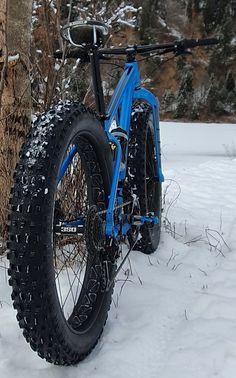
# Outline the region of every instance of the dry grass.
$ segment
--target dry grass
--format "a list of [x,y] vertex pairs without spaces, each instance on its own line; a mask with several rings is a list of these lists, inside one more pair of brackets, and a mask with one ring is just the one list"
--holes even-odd
[[[165,232],[171,235],[175,239],[184,244],[189,246],[194,244],[201,243],[207,246],[210,252],[214,252],[219,256],[225,257],[225,252],[230,252],[231,250],[224,237],[224,233],[222,230],[222,219],[220,219],[220,225],[219,230],[213,229],[209,227],[203,227],[202,232],[201,231],[197,234],[193,236],[189,231],[186,220],[184,229],[182,233],[176,231],[176,223],[169,220],[169,213],[176,203],[181,193],[181,188],[179,184],[174,180],[165,180],[170,183],[166,186],[163,197],[163,227]],[[177,184],[178,189],[177,193],[174,198],[168,198],[168,192],[172,184]]]

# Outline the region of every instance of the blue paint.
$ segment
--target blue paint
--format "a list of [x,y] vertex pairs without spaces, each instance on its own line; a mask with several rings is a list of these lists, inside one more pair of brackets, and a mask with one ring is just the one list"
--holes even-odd
[[[115,154],[113,175],[106,216],[105,232],[106,236],[117,238],[120,234],[126,235],[131,226],[127,221],[123,222],[124,217],[123,208],[116,209],[118,216],[119,224],[115,224],[114,217],[114,210],[116,206],[123,204],[122,184],[126,176],[127,170],[128,147],[126,153],[125,162],[122,162],[122,150],[120,141],[118,136],[113,135],[111,128],[113,122],[116,122],[117,127],[126,133],[129,139],[132,106],[135,101],[144,101],[151,107],[153,120],[153,130],[155,146],[156,176],[158,181],[163,182],[164,178],[161,167],[160,148],[159,115],[159,105],[157,100],[153,94],[147,90],[141,87],[141,82],[138,64],[135,60],[134,62],[125,64],[124,72],[121,77],[114,92],[106,112],[107,117],[104,123],[104,128],[110,143],[113,145],[114,155]],[[76,147],[73,147],[63,162],[60,171],[58,178],[58,184],[66,171],[77,151]],[[141,224],[148,222],[158,224],[158,218],[145,216],[141,218]],[[79,218],[74,222],[81,222]]]
[[[114,207],[120,204],[121,200],[118,201],[117,190],[119,186],[119,182],[124,180],[126,176],[126,164],[124,168],[121,163],[121,159],[122,155],[121,150],[121,146],[119,140],[114,136],[110,130],[113,121],[116,120],[117,126],[126,132],[129,138],[132,106],[135,101],[140,100],[149,104],[152,110],[154,139],[155,143],[155,155],[157,180],[163,183],[164,179],[161,167],[160,150],[159,114],[158,116],[159,108],[158,101],[152,93],[145,89],[140,87],[141,84],[139,70],[137,62],[126,63],[124,72],[114,92],[107,110],[108,115],[104,126],[110,142],[116,146],[115,160],[111,191],[109,198],[108,210],[106,218],[106,235],[109,237],[113,236],[117,233],[117,229],[115,233],[114,216]],[[128,150],[126,153],[126,163],[127,160]],[[126,233],[129,231],[124,228]],[[152,222],[156,224],[156,220]]]
[[122,235],[126,235],[129,230],[131,229],[132,225],[129,223],[124,223],[122,226]]
[[73,227],[83,225],[85,225],[85,217],[81,217],[75,220],[66,222],[62,222],[61,226],[66,227]]
[[141,216],[140,221],[143,226],[146,223],[150,223],[154,224],[154,225],[159,223],[159,221],[158,217],[150,216],[151,217],[147,216]]
[[60,168],[59,174],[57,178],[57,183],[58,185],[64,175],[67,169],[71,163],[77,151],[77,147],[75,146],[73,146],[64,160]]

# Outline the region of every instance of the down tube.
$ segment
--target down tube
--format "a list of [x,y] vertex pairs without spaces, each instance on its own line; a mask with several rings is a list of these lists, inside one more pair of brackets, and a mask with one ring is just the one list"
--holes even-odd
[[154,134],[156,150],[156,157],[155,155],[156,163],[156,173],[158,178],[160,182],[164,182],[164,177],[161,166],[161,161],[160,140],[159,119],[159,104],[156,98],[152,93],[147,90],[143,88],[139,88],[135,90],[134,95],[134,100],[144,101],[146,102],[150,105],[152,109],[154,128]]
[[122,155],[120,142],[109,130],[112,122],[117,115],[118,110],[120,107],[120,118],[118,126],[128,134],[130,123],[132,99],[132,93],[137,85],[139,84],[139,79],[137,63],[128,63],[125,67],[125,71],[122,76],[114,93],[108,108],[108,117],[105,121],[105,130],[110,141],[111,142],[116,145],[115,161],[112,182],[106,218],[106,236],[116,236],[116,232],[114,228],[114,208],[116,203],[117,195],[118,182],[125,177],[125,170],[121,165],[121,159]]
[[[110,101],[107,111],[108,116],[105,122],[105,132],[109,132],[110,125],[117,113],[118,109],[121,105],[125,103],[129,97],[132,97],[132,93],[134,92],[136,87],[140,85],[140,79],[139,74],[138,67],[136,62],[132,63],[127,63],[125,66],[125,70]],[[122,129],[127,130],[127,125]],[[126,102],[125,106],[126,110],[128,105]],[[127,123],[127,118],[125,116],[126,122]],[[131,107],[131,102],[130,105]]]

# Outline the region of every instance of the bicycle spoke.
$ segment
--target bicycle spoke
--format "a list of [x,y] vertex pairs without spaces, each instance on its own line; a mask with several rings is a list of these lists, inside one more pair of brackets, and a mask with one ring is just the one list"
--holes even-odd
[[[63,236],[54,234],[54,257],[55,279],[57,282],[59,299],[61,304],[62,312],[68,312],[68,317],[75,306],[83,284],[83,272],[85,271],[86,261],[88,259],[85,240],[83,235],[67,236]],[[55,207],[57,210],[58,222],[65,220],[68,222],[78,218],[78,216],[86,216],[88,205],[88,191],[86,183],[87,182],[85,172],[82,170],[81,159],[77,153],[73,158],[58,186],[56,197],[56,203]],[[68,156],[70,149],[69,147],[65,156]],[[69,308],[71,302],[71,310]]]
[[[84,254],[82,260],[79,261],[79,265],[80,265],[76,273],[74,269],[73,268],[73,264],[75,264],[76,260],[74,262],[70,262],[70,256],[74,251],[76,248],[76,246],[74,246],[72,251],[70,253],[68,257],[67,253],[66,255],[62,249],[61,254],[62,255],[64,260],[63,260],[58,256],[57,255],[57,259],[62,265],[61,269],[57,273],[55,277],[56,280],[60,280],[59,276],[61,272],[62,272],[65,267],[66,270],[68,279],[70,286],[70,288],[72,288],[70,280],[70,276],[68,270],[68,264],[72,273],[76,276],[77,276],[78,282],[82,287],[82,283],[80,279],[81,273],[78,278],[78,273],[79,269],[83,270],[84,267],[83,267],[85,259],[85,255]],[[77,286],[76,293],[78,292],[78,288]],[[74,299],[75,304],[76,303],[76,299]],[[78,252],[77,255],[79,254]],[[69,265],[68,263],[69,261]]]
[[[78,278],[76,273],[75,276],[73,280],[71,286],[70,284],[70,289],[67,294],[65,299],[62,305],[62,311],[64,307],[67,300],[72,287],[76,279],[77,278]],[[77,272],[78,274],[78,272],[80,268],[79,267]]]

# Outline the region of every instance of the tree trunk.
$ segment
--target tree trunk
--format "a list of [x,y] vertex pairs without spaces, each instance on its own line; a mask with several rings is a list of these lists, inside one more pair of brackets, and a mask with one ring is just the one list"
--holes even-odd
[[32,0],[1,0],[0,3],[0,98],[0,236],[4,239],[6,235],[6,220],[9,194],[12,181],[12,177],[21,145],[30,126],[31,122],[31,93],[29,72],[30,68],[30,61],[29,57],[30,51],[31,26],[32,8]]

